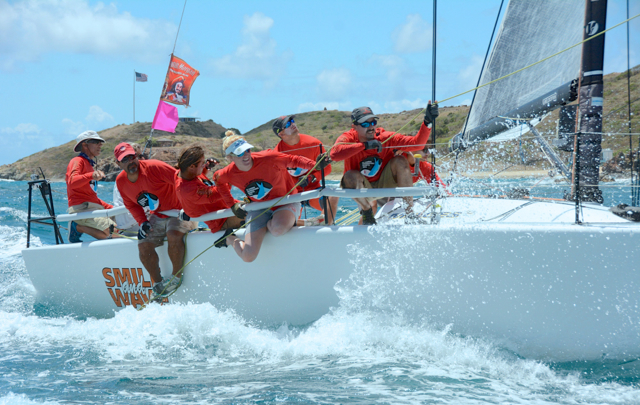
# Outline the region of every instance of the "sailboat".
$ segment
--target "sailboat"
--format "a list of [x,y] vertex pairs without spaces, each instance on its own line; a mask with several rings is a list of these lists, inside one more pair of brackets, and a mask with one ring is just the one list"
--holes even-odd
[[[231,249],[210,249],[220,235],[197,231],[188,235],[183,285],[167,300],[172,304],[210,303],[221,310],[232,310],[248,321],[265,325],[308,325],[341,305],[341,299],[360,300],[363,307],[398,314],[413,322],[427,322],[448,332],[500,342],[522,356],[558,360],[607,358],[628,359],[640,357],[640,272],[637,265],[640,226],[617,216],[598,203],[597,173],[602,102],[602,54],[606,1],[588,1],[577,0],[549,1],[540,2],[512,1],[507,8],[487,66],[480,81],[484,85],[559,52],[585,39],[597,37],[532,67],[479,89],[464,131],[455,138],[453,147],[460,149],[526,124],[534,132],[533,120],[578,98],[579,135],[564,135],[574,141],[573,192],[568,201],[527,198],[494,198],[439,195],[434,188],[343,190],[330,187],[285,198],[280,204],[322,196],[419,196],[425,224],[405,225],[401,198],[393,199],[377,212],[378,226],[298,227],[278,239],[267,236],[258,259],[252,263],[242,263]],[[107,317],[126,307],[144,308],[151,284],[139,259],[136,242],[121,239],[28,248],[22,253],[37,294],[38,304],[55,314]],[[85,216],[118,214],[104,211],[57,216],[59,222]],[[567,31],[543,40],[532,37],[561,25]],[[158,249],[161,269],[171,270],[165,244]],[[228,210],[195,218],[200,221],[232,215]],[[365,300],[363,291],[373,291],[374,299]],[[254,203],[249,209],[265,209],[264,203]],[[345,294],[349,290],[361,293]]]

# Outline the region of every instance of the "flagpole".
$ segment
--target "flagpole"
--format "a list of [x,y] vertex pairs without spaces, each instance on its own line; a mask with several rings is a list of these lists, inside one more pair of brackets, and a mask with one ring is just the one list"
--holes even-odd
[[135,124],[135,87],[136,77],[135,70],[134,68],[133,85],[133,124]]

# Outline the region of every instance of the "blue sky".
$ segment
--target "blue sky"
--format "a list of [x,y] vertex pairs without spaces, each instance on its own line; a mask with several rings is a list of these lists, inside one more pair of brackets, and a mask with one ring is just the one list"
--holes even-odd
[[[180,116],[194,116],[246,131],[282,115],[324,109],[349,110],[367,104],[377,113],[396,112],[425,106],[432,94],[431,63],[432,2],[428,1],[225,1],[188,0],[174,54],[202,72],[191,91],[191,108],[178,107]],[[80,0],[16,1],[0,0],[0,71],[4,79],[6,93],[0,107],[0,164],[8,164],[38,151],[68,142],[87,129],[101,130],[133,121],[133,70],[149,75],[149,82],[135,84],[135,121],[151,121],[158,101],[184,4],[182,0],[147,0],[103,2]],[[437,68],[436,97],[443,100],[475,86],[499,6],[500,0],[441,0],[438,4]],[[626,27],[607,33],[605,73],[626,70]],[[609,0],[608,27],[626,19],[626,0]],[[640,17],[631,23],[631,65],[639,65]],[[449,105],[469,104],[472,92],[445,103]],[[640,0],[631,0],[631,16],[640,13]]]

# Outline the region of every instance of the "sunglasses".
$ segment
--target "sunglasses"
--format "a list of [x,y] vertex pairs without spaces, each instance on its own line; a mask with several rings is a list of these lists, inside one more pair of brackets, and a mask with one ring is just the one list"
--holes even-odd
[[232,155],[237,157],[241,157],[245,155],[246,153],[250,151],[250,149],[249,149],[247,150],[246,150],[240,154],[230,153]]
[[279,133],[280,132],[281,132],[290,127],[295,121],[292,119],[290,120],[285,124],[284,128],[280,129]]
[[127,163],[132,161],[138,156],[134,155],[127,155],[119,162],[122,163]]
[[102,141],[94,139],[90,139],[90,140],[85,141],[86,143],[93,144],[97,144],[102,143]]
[[365,122],[358,124],[362,127],[365,128],[369,128],[371,126],[376,126],[378,121],[374,120],[371,122]]

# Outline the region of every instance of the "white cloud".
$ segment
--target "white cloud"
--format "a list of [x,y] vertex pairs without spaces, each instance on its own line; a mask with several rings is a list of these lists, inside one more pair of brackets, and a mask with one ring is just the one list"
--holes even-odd
[[318,93],[322,99],[331,100],[340,100],[348,96],[351,91],[352,76],[350,71],[345,68],[336,68],[338,69],[325,70],[320,73],[317,77]]
[[77,122],[72,120],[68,118],[64,118],[62,121],[65,131],[65,133],[71,135],[76,136],[88,129],[87,128],[86,126],[83,122],[79,121]]
[[396,113],[402,111],[408,110],[412,110],[418,108],[425,108],[428,102],[419,98],[415,100],[409,100],[405,99],[401,100],[385,102],[382,110],[386,113]]
[[113,122],[114,120],[113,116],[112,116],[103,110],[98,106],[90,106],[89,113],[85,119],[87,121],[91,121],[100,123],[107,122]]
[[424,21],[420,15],[416,14],[407,15],[406,21],[404,24],[396,28],[392,34],[392,38],[394,45],[394,50],[399,53],[413,53],[426,51],[431,48],[432,34],[430,24]]
[[323,110],[325,109],[330,110],[351,111],[353,108],[350,103],[346,102],[319,102],[315,103],[309,102],[298,105],[297,112],[300,113],[306,112]]
[[101,55],[123,57],[143,61],[155,61],[160,55],[164,57],[171,46],[176,28],[174,24],[163,21],[136,18],[127,12],[120,13],[114,4],[107,5],[100,3],[92,6],[85,0],[49,0],[45,1],[21,1],[11,4],[0,0],[0,60],[0,69],[8,70],[14,68],[18,63],[37,61],[43,54],[54,52]]
[[284,72],[287,63],[292,54],[285,52],[278,54],[276,50],[277,45],[275,40],[271,38],[270,31],[274,20],[257,11],[254,15],[244,17],[244,25],[242,29],[242,41],[233,54],[226,55],[211,62],[216,75],[242,79],[254,79],[262,81],[267,85],[273,85]]
[[476,87],[480,73],[482,68],[483,58],[478,55],[471,55],[471,60],[470,64],[460,70],[458,74],[459,84],[459,91],[465,91]]
[[402,99],[406,96],[405,86],[405,82],[412,80],[413,76],[413,72],[408,68],[407,68],[405,60],[401,57],[396,55],[374,55],[370,58],[370,62],[377,64],[386,71],[386,82],[384,87],[388,87],[388,95],[385,96],[394,100]]
[[19,159],[41,150],[57,145],[61,142],[51,134],[44,131],[35,124],[29,123],[21,123],[12,128],[10,127],[0,128],[0,144],[4,145],[0,151],[0,164],[7,164],[12,163]]

